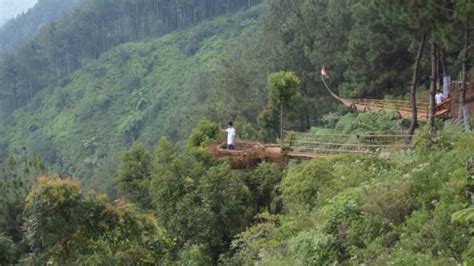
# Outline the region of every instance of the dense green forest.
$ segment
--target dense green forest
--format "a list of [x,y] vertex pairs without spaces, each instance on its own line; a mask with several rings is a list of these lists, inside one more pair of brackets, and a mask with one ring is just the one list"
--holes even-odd
[[8,114],[32,100],[35,95],[44,88],[53,85],[59,80],[95,59],[99,58],[101,54],[120,44],[160,35],[169,31],[180,28],[213,16],[230,12],[240,8],[252,5],[260,0],[245,0],[205,1],[192,0],[188,1],[171,1],[149,0],[144,1],[126,0],[86,0],[70,14],[42,28],[40,33],[31,41],[25,43],[15,51],[0,56],[1,106],[3,112]]
[[6,24],[0,27],[0,53],[8,52],[15,49],[21,44],[30,40],[35,37],[42,27],[48,23],[57,19],[74,8],[81,0],[39,0],[33,7],[26,12],[19,15],[13,19],[9,20]]
[[[474,55],[471,50],[474,4],[468,0],[405,1],[273,0],[182,0],[83,0],[72,12],[43,27],[35,38],[0,56],[0,108],[0,263],[40,264],[271,265],[389,264],[402,265],[453,265],[474,263],[473,216],[474,138],[464,96]],[[207,145],[224,138],[218,129],[234,120],[239,138],[271,143],[282,139],[282,130],[334,134],[397,134],[414,133],[410,149],[385,151],[379,155],[332,155],[305,161],[291,159],[286,165],[263,162],[247,169],[234,170],[226,159],[217,159],[208,152]],[[325,64],[329,72],[328,84],[342,97],[398,99],[429,102],[434,107],[434,93],[445,75],[460,81],[460,115],[446,120],[428,119],[428,123],[397,118],[392,110],[380,113],[352,113],[333,99],[321,82],[320,68]]]
[[[136,141],[141,142],[151,148],[161,136],[168,136],[174,142],[183,141],[192,129],[196,121],[208,114],[219,119],[229,119],[228,114],[222,111],[216,112],[221,106],[223,97],[227,97],[232,91],[225,92],[214,79],[217,75],[225,75],[226,67],[219,67],[232,59],[222,56],[229,48],[240,40],[254,38],[256,23],[256,19],[262,12],[261,6],[244,13],[240,13],[230,18],[224,17],[184,30],[147,41],[122,45],[105,54],[101,58],[39,93],[26,107],[17,111],[5,125],[1,140],[4,151],[19,152],[23,146],[40,154],[51,165],[59,169],[61,174],[102,181],[100,169],[108,169],[110,163],[115,162],[120,151]],[[264,101],[266,72],[259,74],[261,87],[257,87],[241,100],[247,102],[248,107],[242,106],[234,111],[246,112],[249,118],[257,112]]]

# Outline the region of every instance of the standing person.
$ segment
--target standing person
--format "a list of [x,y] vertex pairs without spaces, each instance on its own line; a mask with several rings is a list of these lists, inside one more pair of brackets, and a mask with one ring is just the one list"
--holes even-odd
[[233,126],[233,122],[229,122],[228,124],[228,128],[225,130],[223,131],[227,132],[227,149],[232,150],[236,149],[235,148],[235,140],[236,132]]

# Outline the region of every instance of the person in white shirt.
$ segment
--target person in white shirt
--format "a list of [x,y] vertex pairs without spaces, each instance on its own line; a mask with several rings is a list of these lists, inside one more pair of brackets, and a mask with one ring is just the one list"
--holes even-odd
[[233,122],[229,122],[228,124],[228,128],[225,130],[223,131],[227,132],[227,149],[232,150],[236,149],[235,148],[235,140],[236,132],[233,126]]
[[446,99],[445,95],[440,91],[438,91],[435,96],[435,101],[437,105],[438,105],[445,101]]

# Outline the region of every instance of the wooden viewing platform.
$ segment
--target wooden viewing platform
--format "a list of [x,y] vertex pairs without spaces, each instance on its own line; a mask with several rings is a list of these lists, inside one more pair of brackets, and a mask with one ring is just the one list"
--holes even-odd
[[209,152],[216,158],[227,158],[233,169],[246,169],[255,167],[262,162],[272,162],[283,165],[287,163],[288,159],[306,159],[317,158],[337,154],[358,154],[365,155],[386,153],[397,150],[414,148],[412,144],[406,142],[409,137],[403,134],[397,135],[354,134],[328,134],[306,133],[285,131],[285,135],[281,144],[263,144],[259,142],[242,140],[235,143],[235,150],[228,150],[225,142],[216,143],[208,146]]
[[282,142],[282,149],[287,156],[291,158],[314,158],[336,154],[378,154],[403,149],[410,149],[414,147],[413,144],[406,142],[410,139],[408,135],[402,134],[397,135],[381,134],[328,134],[306,133],[286,131],[284,139]]

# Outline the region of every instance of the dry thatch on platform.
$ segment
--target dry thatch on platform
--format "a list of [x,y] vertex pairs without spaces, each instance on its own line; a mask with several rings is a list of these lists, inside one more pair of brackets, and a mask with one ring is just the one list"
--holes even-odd
[[287,164],[287,158],[282,153],[280,147],[268,147],[261,143],[248,141],[235,142],[235,149],[231,150],[227,149],[227,144],[223,142],[212,144],[208,146],[209,152],[216,158],[228,158],[230,164],[233,169],[247,169],[256,167],[260,162],[273,162],[282,165]]

